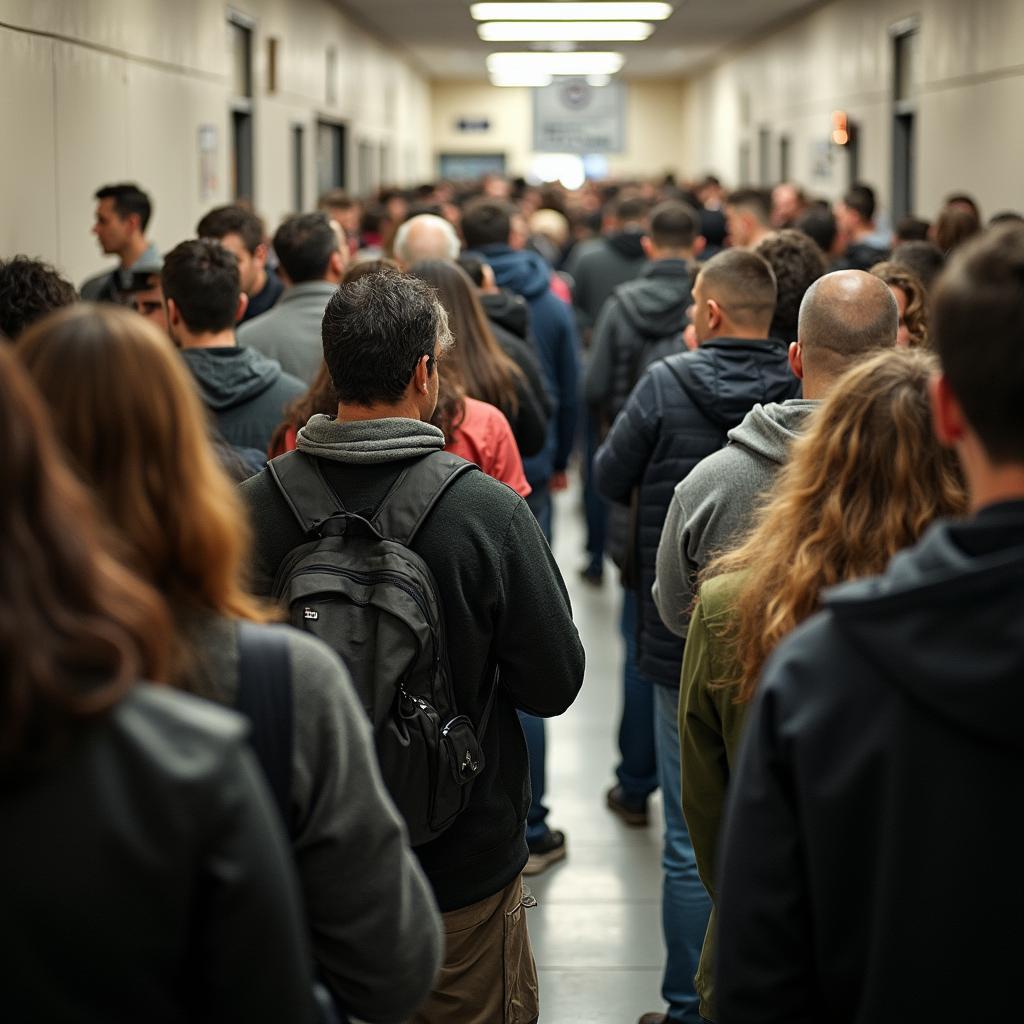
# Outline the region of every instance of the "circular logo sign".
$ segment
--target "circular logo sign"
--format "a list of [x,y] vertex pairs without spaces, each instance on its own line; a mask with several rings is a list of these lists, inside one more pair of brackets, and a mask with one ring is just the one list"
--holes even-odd
[[584,80],[575,79],[563,84],[561,92],[561,97],[564,104],[568,109],[576,111],[586,108],[591,100],[591,93],[590,88]]

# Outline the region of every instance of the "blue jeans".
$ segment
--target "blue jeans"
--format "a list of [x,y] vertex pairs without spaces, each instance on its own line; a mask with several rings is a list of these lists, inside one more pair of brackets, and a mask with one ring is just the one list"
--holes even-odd
[[526,500],[528,505],[550,546],[552,539],[552,499],[547,480],[543,484],[531,485],[533,489]]
[[680,743],[678,727],[678,690],[654,685],[655,723],[658,775],[662,791],[665,825],[663,856],[662,923],[667,955],[661,995],[668,1004],[668,1019],[675,1024],[699,1024],[700,1018],[694,980],[706,931],[710,909],[710,900],[698,875],[694,853],[682,811],[680,775]]
[[588,569],[595,573],[602,571],[607,532],[608,506],[604,499],[599,495],[593,482],[593,459],[598,446],[599,421],[593,412],[584,412],[584,479],[583,494],[587,533],[586,549],[590,557]]
[[640,807],[658,786],[654,728],[654,685],[639,673],[637,666],[637,638],[638,594],[627,588],[623,594],[621,629],[624,645],[623,678],[623,704],[618,736],[618,743],[621,760],[616,770],[617,779],[622,788],[624,802]]
[[528,844],[538,841],[546,835],[548,828],[546,821],[548,809],[543,802],[545,787],[546,740],[544,719],[519,711],[518,713],[526,741],[528,755],[531,787],[531,802],[527,817],[526,837]]

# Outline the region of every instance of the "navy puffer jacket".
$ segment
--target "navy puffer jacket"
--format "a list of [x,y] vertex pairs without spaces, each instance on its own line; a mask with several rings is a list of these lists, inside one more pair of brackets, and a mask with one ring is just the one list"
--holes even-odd
[[698,349],[677,354],[653,364],[638,382],[594,459],[594,477],[599,492],[610,501],[628,504],[634,488],[639,488],[639,505],[633,542],[640,591],[641,613],[638,639],[639,671],[661,685],[678,688],[684,643],[663,626],[652,596],[658,544],[675,486],[704,458],[725,445],[728,431],[739,424],[754,405],[785,401],[800,394],[800,384],[789,369],[786,345],[773,339],[761,340],[718,338],[704,343]]

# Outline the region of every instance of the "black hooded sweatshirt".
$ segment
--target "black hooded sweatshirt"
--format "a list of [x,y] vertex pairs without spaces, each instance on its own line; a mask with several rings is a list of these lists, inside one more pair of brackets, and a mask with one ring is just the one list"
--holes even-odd
[[782,643],[766,667],[748,722],[722,838],[716,994],[719,1024],[841,1022],[874,1023],[953,1020],[1010,1020],[1019,1014],[1020,922],[1024,916],[1024,832],[1013,824],[1024,779],[1024,500],[987,507],[969,522],[936,524],[915,548],[896,556],[884,576],[826,591],[823,609]]
[[647,258],[642,246],[642,231],[634,229],[614,233],[577,246],[564,267],[574,281],[573,302],[581,334],[585,335],[594,327],[603,305],[618,286],[634,279],[643,271],[647,263]]

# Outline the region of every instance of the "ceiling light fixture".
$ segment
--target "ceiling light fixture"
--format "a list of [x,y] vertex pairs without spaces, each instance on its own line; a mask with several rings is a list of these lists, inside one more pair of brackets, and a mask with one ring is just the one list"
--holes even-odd
[[490,42],[535,42],[558,41],[588,42],[601,41],[641,41],[647,39],[655,29],[651,23],[628,21],[568,22],[539,21],[535,22],[502,21],[478,24],[478,34],[482,40]]
[[670,3],[635,0],[628,2],[611,2],[604,0],[593,2],[573,2],[493,2],[475,3],[470,8],[472,19],[479,21],[522,20],[543,21],[570,21],[627,20],[658,21],[667,19],[674,9]]
[[579,51],[563,53],[539,52],[501,52],[489,54],[486,61],[487,70],[492,77],[506,77],[516,74],[532,73],[537,75],[564,76],[613,75],[621,69],[624,63],[623,54],[616,52],[594,51]]
[[553,77],[549,74],[533,71],[523,71],[521,72],[507,72],[491,74],[489,81],[491,85],[499,87],[544,87],[551,84]]

